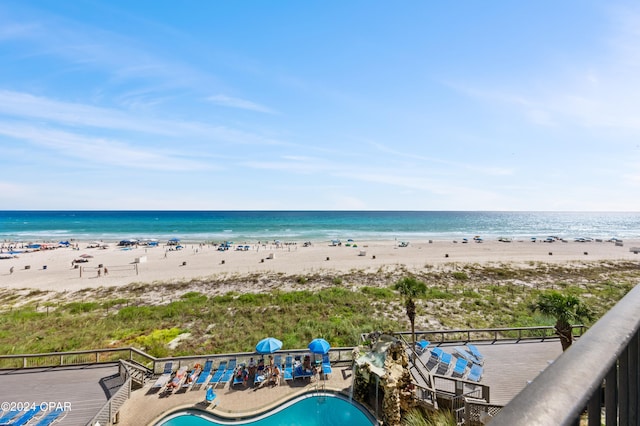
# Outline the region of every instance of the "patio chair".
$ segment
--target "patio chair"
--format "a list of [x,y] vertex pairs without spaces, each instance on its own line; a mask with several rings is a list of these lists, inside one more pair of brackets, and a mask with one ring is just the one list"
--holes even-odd
[[459,358],[462,358],[472,363],[480,364],[477,359],[466,347],[460,346],[456,346],[454,349],[455,353],[453,354]]
[[419,355],[421,355],[426,351],[428,346],[429,346],[430,342],[426,340],[422,339],[418,342],[416,342],[415,352]]
[[170,361],[165,363],[164,370],[162,374],[160,376],[152,386],[152,388],[157,388],[155,389],[163,388],[169,381],[171,377],[172,373],[172,362]]
[[440,358],[440,361],[437,369],[436,374],[443,375],[447,373],[450,367],[452,358],[452,355],[446,352],[443,352]]
[[[7,423],[9,424],[13,426],[21,426],[25,425],[41,411],[41,410],[40,406],[37,406],[33,409],[31,409],[27,411],[22,412],[23,414],[12,422],[12,423]],[[0,422],[1,425],[8,424],[6,423]]]
[[0,418],[0,424],[10,424],[11,421],[21,413],[23,412],[21,411],[16,410],[12,410],[4,413]]
[[219,383],[226,370],[227,361],[221,361],[217,369],[213,375],[209,383],[215,386]]
[[329,355],[327,354],[323,354],[322,359],[322,372],[325,378],[329,376],[332,372],[332,368],[330,362]]
[[207,360],[203,368],[193,385],[198,387],[198,389],[210,378],[211,372],[213,365],[213,361],[211,360]]
[[231,359],[227,364],[226,370],[225,371],[219,381],[218,384],[222,383],[223,385],[231,381],[232,377],[233,378],[236,367],[237,360],[235,359]]
[[56,421],[62,419],[61,415],[63,415],[64,411],[62,410],[53,410],[51,411],[50,411],[38,421],[35,425],[36,426],[48,426],[52,424]]
[[457,358],[457,360],[455,364],[453,369],[452,374],[453,377],[462,378],[466,372],[467,367],[469,363],[470,362],[463,358]]
[[438,365],[441,357],[444,352],[440,348],[436,347],[431,350],[431,353],[429,358],[426,364],[426,368],[430,371]]
[[482,365],[484,361],[484,357],[480,352],[475,345],[471,344],[467,344],[467,348],[470,353],[475,357],[477,361],[476,363]]
[[477,364],[473,364],[469,373],[467,377],[467,380],[478,382],[481,380],[483,372],[483,368],[482,366]]
[[285,381],[292,380],[293,378],[293,357],[289,355],[289,356],[285,357],[285,362],[283,372],[283,376]]

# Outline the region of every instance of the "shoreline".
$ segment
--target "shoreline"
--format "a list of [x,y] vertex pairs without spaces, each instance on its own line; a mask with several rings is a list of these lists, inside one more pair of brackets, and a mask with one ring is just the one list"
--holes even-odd
[[631,247],[640,247],[640,240],[626,240],[620,243],[601,241],[595,242],[556,241],[550,243],[514,240],[510,242],[490,241],[464,243],[458,240],[428,240],[412,241],[403,247],[395,240],[376,240],[334,245],[325,241],[313,242],[308,246],[300,242],[234,244],[224,251],[219,251],[219,246],[197,242],[184,242],[180,251],[174,246],[160,244],[156,247],[141,246],[123,249],[112,243],[106,248],[97,248],[92,241],[74,241],[78,248],[68,247],[20,253],[14,258],[0,260],[0,279],[5,289],[35,289],[43,291],[76,291],[88,288],[124,286],[131,283],[150,284],[160,282],[175,282],[226,276],[244,276],[250,274],[283,274],[287,275],[338,274],[350,272],[370,273],[403,267],[409,271],[423,269],[427,267],[466,264],[506,263],[524,265],[538,262],[551,263],[584,262],[608,260],[640,262],[640,256],[630,251]]

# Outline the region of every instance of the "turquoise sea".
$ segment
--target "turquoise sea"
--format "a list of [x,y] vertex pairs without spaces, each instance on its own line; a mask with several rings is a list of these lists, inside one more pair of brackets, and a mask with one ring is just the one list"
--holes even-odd
[[501,236],[518,238],[557,236],[564,238],[586,237],[597,238],[640,238],[640,212],[504,212],[452,211],[10,211],[0,211],[0,241],[55,241],[72,239],[90,241],[96,240],[109,241],[132,238],[140,239],[151,238],[162,240],[176,237],[189,241],[261,241],[270,240],[293,241],[320,241],[336,239],[373,240],[394,240],[459,238],[479,235],[486,239]]

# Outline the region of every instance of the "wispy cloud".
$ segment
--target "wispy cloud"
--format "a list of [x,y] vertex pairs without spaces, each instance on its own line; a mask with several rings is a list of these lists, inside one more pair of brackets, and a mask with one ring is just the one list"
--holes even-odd
[[177,152],[164,151],[136,148],[120,141],[112,139],[92,137],[58,130],[46,129],[15,123],[0,122],[0,134],[19,140],[24,140],[53,151],[67,158],[75,158],[86,163],[153,170],[179,171],[205,169],[212,168],[208,164],[200,160],[185,158]]
[[208,97],[207,100],[215,104],[223,106],[228,107],[247,110],[271,114],[275,114],[275,111],[267,107],[257,103],[244,99],[232,97],[226,95],[220,94]]

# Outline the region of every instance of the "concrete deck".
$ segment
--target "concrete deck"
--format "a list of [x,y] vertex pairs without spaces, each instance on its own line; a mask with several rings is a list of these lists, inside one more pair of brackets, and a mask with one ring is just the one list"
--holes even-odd
[[312,391],[324,389],[343,392],[349,395],[352,379],[352,366],[333,366],[333,371],[329,378],[299,379],[283,381],[277,386],[264,385],[258,388],[239,386],[231,387],[228,382],[215,388],[217,397],[212,406],[205,402],[206,389],[178,389],[174,393],[154,392],[151,382],[143,388],[133,392],[130,400],[121,408],[119,425],[126,426],[154,425],[162,418],[171,412],[187,408],[198,408],[228,419],[236,419],[244,417],[249,417],[276,407],[286,400],[292,399],[297,395]]

